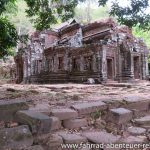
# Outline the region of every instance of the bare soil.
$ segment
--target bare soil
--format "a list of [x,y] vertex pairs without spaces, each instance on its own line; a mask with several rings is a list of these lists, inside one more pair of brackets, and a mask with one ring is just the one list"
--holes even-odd
[[24,84],[19,84],[21,85],[13,84],[1,84],[0,87],[0,100],[10,100],[14,99],[23,100],[27,100],[31,108],[35,110],[45,110],[43,111],[49,110],[54,107],[62,107],[68,107],[75,103],[85,102],[89,101],[104,100],[120,100],[127,96],[135,96],[146,97],[146,98],[150,96],[150,82],[146,81],[144,81],[137,84],[134,84],[130,87],[122,87],[106,86],[99,84],[92,85],[80,84],[74,84],[70,83],[66,84],[48,84],[42,85],[28,84],[30,85]]

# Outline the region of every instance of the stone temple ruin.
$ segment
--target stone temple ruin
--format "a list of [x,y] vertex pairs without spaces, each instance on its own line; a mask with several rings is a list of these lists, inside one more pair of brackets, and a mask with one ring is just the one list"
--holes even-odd
[[68,24],[64,24],[56,29],[41,31],[43,32],[36,32],[30,36],[30,39],[27,45],[20,44],[20,49],[23,50],[23,54],[18,53],[15,60],[17,67],[17,84],[23,81],[26,83],[47,83],[70,82],[77,82],[82,83],[86,81],[90,78],[92,78],[98,83],[105,83],[108,81],[113,80],[119,82],[132,82],[136,79],[140,79],[145,80],[148,76],[148,49],[144,42],[140,39],[135,38],[129,28],[125,26],[118,26],[112,19],[109,19],[98,22],[94,22],[86,25],[82,25],[78,23],[74,20]]

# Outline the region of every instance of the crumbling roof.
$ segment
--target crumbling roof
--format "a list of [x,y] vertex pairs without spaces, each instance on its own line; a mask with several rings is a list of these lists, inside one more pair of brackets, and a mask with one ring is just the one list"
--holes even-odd
[[86,24],[88,25],[83,26],[83,32],[93,29],[97,28],[98,27],[102,27],[106,26],[107,27],[111,27],[109,28],[113,27],[117,26],[117,25],[114,20],[113,21],[110,17],[109,19],[102,20],[100,21],[96,21],[92,23]]
[[53,28],[54,31],[58,31],[68,26],[69,25],[76,23],[78,22],[74,19],[70,19],[69,21],[64,22],[57,26]]
[[81,27],[82,26],[78,23],[74,23],[72,24],[71,24],[65,27],[60,30],[60,34],[63,34],[71,31],[77,29]]

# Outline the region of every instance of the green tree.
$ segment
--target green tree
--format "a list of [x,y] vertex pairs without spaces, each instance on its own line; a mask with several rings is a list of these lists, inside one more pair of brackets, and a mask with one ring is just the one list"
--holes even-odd
[[83,5],[84,6],[80,5],[82,6],[79,5],[79,6],[75,8],[75,19],[79,22],[83,24],[86,24],[91,22],[92,21],[103,19],[107,18],[109,17],[108,8],[106,7],[100,7],[92,8],[91,6],[90,13],[90,19],[89,19],[87,14],[86,12],[87,6]]
[[141,29],[137,26],[133,28],[133,33],[136,37],[141,38],[145,41],[143,42],[146,42],[147,45],[150,49],[150,31],[146,31],[146,32]]
[[[42,30],[50,28],[51,26],[52,25],[57,23],[57,20],[60,20],[65,21],[75,16],[75,8],[80,2],[84,2],[88,0],[24,0],[26,3],[28,7],[26,9],[27,16],[33,19],[34,25],[37,30]],[[129,4],[130,5],[124,6],[124,7],[120,5],[119,0],[98,0],[99,6],[104,6],[110,1],[112,1],[111,9],[109,13],[110,15],[115,16],[120,24],[124,24],[130,27],[131,28],[135,26],[137,26],[142,29],[147,30],[149,30],[150,26],[149,24],[150,22],[150,15],[145,11],[149,6],[148,0],[128,0]],[[17,32],[14,26],[4,15],[4,13],[8,12],[8,8],[12,8],[11,7],[7,5],[11,3],[13,4],[17,1],[15,0],[0,0],[0,57],[3,57],[8,55],[9,53],[9,49],[14,46],[16,46],[18,38]]]
[[[128,5],[126,6],[121,6],[118,0],[113,0],[111,7],[111,9],[109,13],[111,16],[115,16],[120,24],[123,24],[129,26],[131,28],[137,26],[142,29],[147,30],[150,28],[150,24],[149,26],[150,20],[150,15],[146,12],[147,8],[148,10],[149,4],[148,0],[128,0]],[[106,2],[110,2],[110,0],[99,0],[99,5],[105,6],[108,3]]]
[[23,35],[27,34],[31,31],[34,31],[33,25],[30,20],[31,19],[27,17],[25,11],[27,9],[27,5],[25,1],[23,0],[16,0],[16,3],[14,11],[12,13],[8,13],[7,16],[8,18],[15,26],[19,35]]
[[0,12],[0,58],[4,58],[6,56],[10,55],[12,53],[11,48],[16,46],[18,38],[17,32],[14,26],[7,18],[4,14],[7,10],[7,5],[8,7],[7,3],[8,4],[14,3],[14,0],[1,0],[0,5],[0,9],[1,7]]

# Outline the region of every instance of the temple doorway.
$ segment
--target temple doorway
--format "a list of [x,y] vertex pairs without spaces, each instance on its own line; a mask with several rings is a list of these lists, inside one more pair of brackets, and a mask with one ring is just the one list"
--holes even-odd
[[134,58],[133,56],[134,66],[134,77],[135,79],[139,79],[140,77],[140,69],[139,56],[135,56]]
[[107,59],[107,78],[109,79],[113,79],[113,59]]

